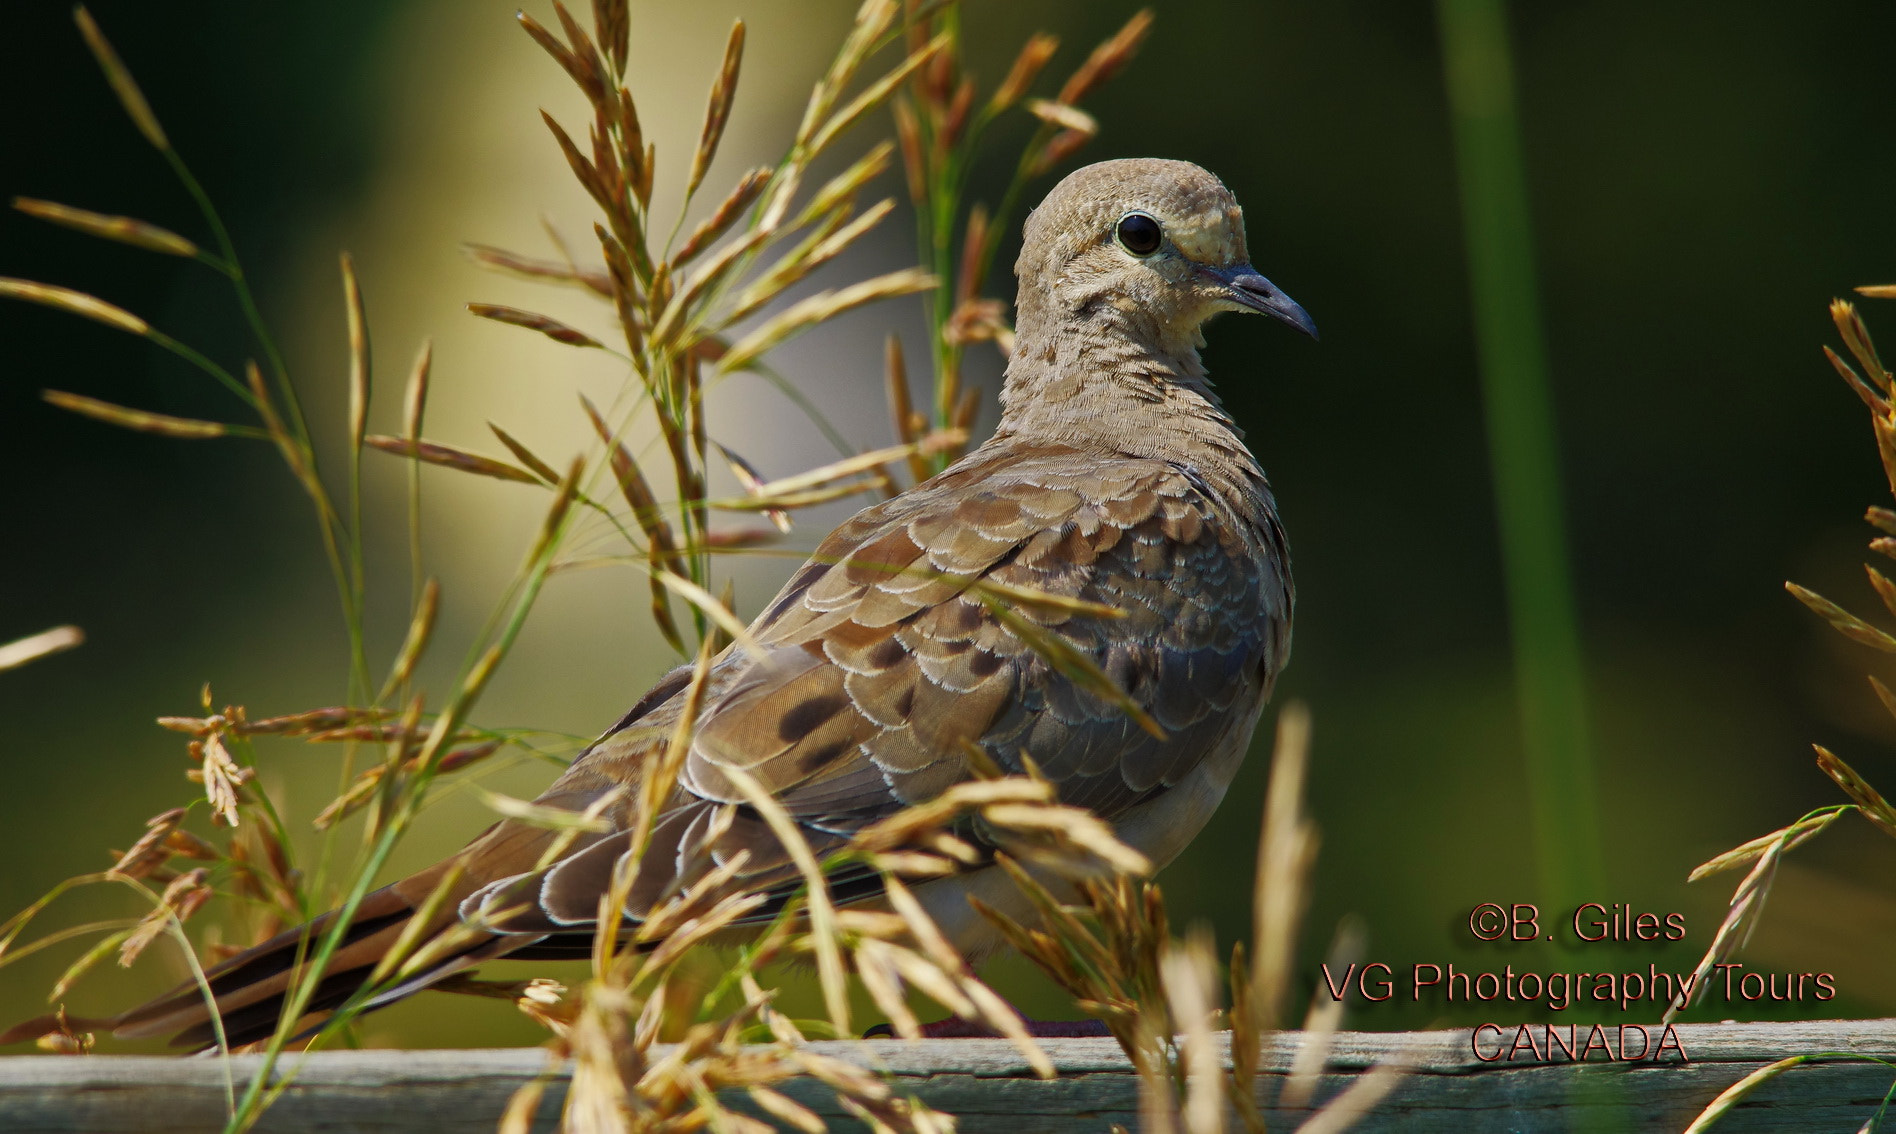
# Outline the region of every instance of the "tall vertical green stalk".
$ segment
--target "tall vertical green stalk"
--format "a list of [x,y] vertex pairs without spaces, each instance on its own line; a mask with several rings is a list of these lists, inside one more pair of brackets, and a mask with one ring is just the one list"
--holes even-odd
[[1514,654],[1517,693],[1542,895],[1557,911],[1598,897],[1602,868],[1584,676],[1563,517],[1555,423],[1549,390],[1504,0],[1438,0],[1440,35],[1458,167],[1474,315]]

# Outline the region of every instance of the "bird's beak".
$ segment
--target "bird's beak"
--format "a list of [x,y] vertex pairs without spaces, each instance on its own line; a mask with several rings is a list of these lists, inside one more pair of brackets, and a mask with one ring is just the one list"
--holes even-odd
[[1306,311],[1248,264],[1239,264],[1229,268],[1202,268],[1205,274],[1223,286],[1229,300],[1245,308],[1267,314],[1304,332],[1314,339],[1319,338],[1316,326]]

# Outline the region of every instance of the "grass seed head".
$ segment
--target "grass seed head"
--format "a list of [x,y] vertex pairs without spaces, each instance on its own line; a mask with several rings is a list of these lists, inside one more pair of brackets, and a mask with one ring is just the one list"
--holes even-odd
[[197,868],[173,879],[163,892],[156,907],[142,919],[120,946],[118,964],[129,968],[149,945],[163,932],[175,917],[178,922],[188,920],[213,894],[207,882],[208,873],[205,868]]
[[610,296],[611,280],[605,272],[579,270],[569,259],[554,261],[525,256],[492,246],[475,243],[462,244],[463,251],[478,264],[491,270],[537,280],[577,285],[602,296]]
[[1135,13],[1119,31],[1098,46],[1064,84],[1058,96],[1058,102],[1075,106],[1100,86],[1112,79],[1128,64],[1144,42],[1154,18],[1153,10],[1147,8]]
[[540,458],[495,423],[488,422],[490,430],[517,459],[548,485],[558,485],[561,475],[549,464]]
[[380,435],[367,435],[363,440],[368,447],[431,464],[488,477],[528,484],[541,483],[530,473],[501,461],[437,442]]
[[213,439],[233,434],[232,427],[222,423],[185,418],[126,407],[81,395],[50,389],[42,392],[42,398],[48,403],[76,414],[123,428],[183,440]]
[[0,672],[16,668],[48,656],[75,648],[84,642],[84,632],[77,627],[68,625],[55,627],[27,637],[0,644]]
[[1847,347],[1886,394],[1892,390],[1892,376],[1880,361],[1868,331],[1853,303],[1839,299],[1831,302],[1830,311],[1834,322]]
[[988,109],[990,114],[999,112],[1019,101],[1026,93],[1057,50],[1059,45],[1058,37],[1042,32],[1036,32],[1025,43],[1013,62],[1007,75],[992,95]]
[[239,825],[239,789],[252,775],[251,770],[240,767],[233,758],[220,735],[214,732],[203,739],[203,760],[201,768],[206,797],[211,807],[214,821],[233,828]]
[[169,151],[168,139],[139,87],[84,5],[78,5],[74,11],[74,18],[88,46],[128,115],[148,142],[160,151]]
[[349,435],[352,449],[359,451],[365,433],[371,394],[370,384],[372,376],[368,327],[360,284],[350,255],[346,251],[339,257],[344,290],[350,360],[349,389]]
[[466,308],[475,316],[536,331],[558,342],[568,345],[590,348],[603,348],[603,344],[580,330],[547,316],[507,306],[481,303],[469,303]]
[[151,332],[150,325],[142,318],[93,296],[67,288],[20,279],[0,277],[0,297],[16,299],[68,312],[135,335],[146,336]]
[[766,168],[755,168],[746,173],[719,204],[712,214],[696,227],[670,262],[679,267],[693,259],[726,233],[742,213],[756,202],[773,177],[773,170]]
[[161,813],[146,821],[147,830],[120,858],[112,868],[113,872],[132,878],[145,878],[167,862],[173,853],[166,844],[168,839],[179,827],[188,811],[180,806]]
[[728,38],[722,65],[712,87],[698,145],[694,154],[685,190],[687,197],[695,193],[716,153],[729,117],[740,71],[745,35],[745,25],[741,19],[734,22]]
[[1819,766],[1854,801],[1867,819],[1887,834],[1896,837],[1896,811],[1885,798],[1847,763],[1823,746],[1814,745]]
[[814,326],[855,308],[880,300],[929,290],[935,286],[935,276],[919,268],[907,268],[842,288],[825,291],[809,297],[784,310],[732,345],[720,362],[725,371],[741,370],[766,352]]
[[169,255],[191,258],[199,255],[199,248],[188,239],[156,225],[129,217],[104,214],[44,200],[16,197],[13,206],[22,213],[90,235]]

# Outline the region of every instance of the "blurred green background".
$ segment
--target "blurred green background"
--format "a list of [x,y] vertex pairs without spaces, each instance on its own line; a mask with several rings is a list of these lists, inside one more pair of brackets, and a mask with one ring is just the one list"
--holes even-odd
[[[1830,296],[1896,278],[1896,110],[1885,87],[1896,9],[1876,3],[1566,3],[1513,10],[1515,64],[1598,766],[1607,884],[1595,901],[1687,916],[1687,941],[1581,951],[1477,947],[1465,927],[1475,904],[1543,901],[1536,886],[1449,124],[1432,5],[1231,0],[1167,5],[1137,63],[1090,103],[1104,131],[1083,157],[1170,155],[1215,170],[1244,202],[1255,261],[1322,325],[1320,346],[1257,319],[1213,326],[1207,363],[1272,478],[1293,544],[1299,593],[1296,653],[1278,694],[1309,701],[1317,722],[1310,805],[1324,833],[1305,941],[1306,984],[1339,917],[1363,917],[1372,960],[1478,967],[1688,969],[1709,940],[1735,878],[1685,886],[1693,864],[1841,796],[1812,765],[1809,742],[1829,744],[1887,792],[1896,782],[1896,732],[1860,677],[1882,662],[1826,629],[1781,590],[1790,577],[1868,614],[1860,510],[1887,492],[1860,406],[1821,360]],[[478,274],[456,251],[463,238],[540,249],[539,214],[582,233],[587,211],[536,120],[537,105],[572,110],[557,75],[493,0],[342,0],[322,6],[203,2],[186,18],[163,6],[103,0],[92,7],[227,218],[332,437],[344,359],[334,255],[348,246],[362,265],[385,392],[393,390],[422,333],[438,336],[433,434],[480,447],[489,417],[557,455],[578,439],[570,391],[602,375],[597,361],[462,314],[472,298],[565,310],[530,287]],[[0,642],[67,621],[88,631],[83,649],[0,676],[4,910],[11,911],[135,837],[145,817],[186,797],[181,744],[150,719],[195,710],[200,684],[260,715],[332,703],[342,694],[343,643],[312,523],[272,453],[240,443],[184,443],[115,432],[42,405],[45,386],[190,416],[229,415],[227,396],[146,344],[55,312],[0,305]],[[197,236],[188,200],[130,127],[84,51],[63,2],[15,4],[0,56],[0,191],[140,216]],[[719,178],[776,152],[852,4],[634,5],[634,71],[664,159],[686,153],[729,18],[751,21],[751,52]],[[1744,962],[1761,970],[1835,973],[1836,1001],[1702,1007],[1691,1018],[1896,1014],[1896,845],[1849,818],[1789,860]],[[562,581],[481,716],[590,735],[611,722],[671,660],[642,625],[643,585],[635,576],[591,572]],[[80,238],[11,213],[0,215],[0,273],[92,290],[227,361],[249,349],[226,295],[202,268]],[[455,653],[511,568],[540,503],[519,489],[438,477],[430,526]],[[1164,877],[1175,921],[1209,919],[1226,945],[1245,933],[1264,761],[1253,758],[1214,825]],[[854,317],[777,359],[860,447],[886,443],[877,336],[920,319],[890,306]],[[1059,76],[1131,13],[1133,3],[970,2],[970,66],[990,84],[1034,28],[1060,33]],[[369,1021],[370,1043],[532,1043],[535,1031],[503,1005],[425,997]],[[713,406],[767,472],[792,472],[829,456],[814,430],[752,389],[731,389]],[[390,460],[370,486],[384,548],[375,657],[391,651],[406,619],[398,486]],[[1362,1028],[1514,1020],[1535,1012],[1395,1001],[1354,1011]],[[309,814],[334,787],[335,757],[284,746],[269,781]],[[0,970],[0,1018],[29,1016],[76,945]],[[70,999],[75,1012],[107,1011],[175,976],[157,949],[134,974],[105,976]],[[403,858],[412,867],[452,848],[488,820],[456,797]],[[902,264],[911,243],[894,221],[829,280]],[[1032,1013],[1061,1014],[1058,996],[1012,959],[991,972]],[[754,613],[789,563],[739,572],[742,609]],[[55,908],[55,924],[130,906],[103,892]],[[529,795],[551,772],[503,767],[494,786]],[[841,511],[807,519],[795,537],[806,548]],[[1870,300],[1868,320],[1896,344],[1896,322]]]

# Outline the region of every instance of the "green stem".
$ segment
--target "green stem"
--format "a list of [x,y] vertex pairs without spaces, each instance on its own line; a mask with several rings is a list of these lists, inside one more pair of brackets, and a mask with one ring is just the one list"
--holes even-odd
[[959,385],[948,380],[958,373],[958,353],[946,336],[946,328],[953,315],[955,287],[953,244],[959,201],[953,170],[955,156],[952,151],[947,155],[944,170],[932,171],[929,197],[933,215],[929,226],[931,263],[937,282],[929,312],[935,376],[935,428],[946,429],[951,422]]
[[[217,261],[206,260],[229,278],[243,315],[267,360],[285,409],[286,425],[310,464],[311,480],[315,482],[314,449],[308,424],[283,355],[260,310],[228,229],[211,199],[177,151],[167,146],[161,151],[176,176],[192,198],[218,246]],[[362,562],[360,530],[338,536],[325,530],[325,542],[331,545],[331,566],[343,595],[346,628],[351,649],[351,695],[366,698],[372,693],[361,622]],[[254,407],[256,401],[247,388],[228,373],[177,342],[166,340],[163,345],[200,365]],[[335,513],[325,498],[316,502],[325,524],[336,521]],[[337,542],[348,544],[348,553],[345,557]]]
[[[760,359],[751,363],[744,370],[737,372],[754,375],[771,385],[802,412],[841,457],[850,457],[861,451],[846,439],[815,403],[793,385],[787,377]],[[713,379],[711,384],[718,384],[731,375],[725,371]]]
[[231,280],[241,308],[270,365],[289,413],[290,424],[299,440],[307,444],[310,437],[306,421],[282,355],[261,314],[227,228],[207,193],[174,149],[167,147],[162,151],[174,173],[190,194],[218,244],[221,262],[214,265]]
[[155,329],[147,329],[144,336],[155,344],[197,367],[229,389],[247,405],[254,409],[258,406],[256,399],[247,387],[226,369],[193,348]]
[[1458,165],[1476,331],[1515,661],[1515,674],[1540,879],[1547,902],[1589,901],[1603,875],[1581,646],[1563,520],[1556,431],[1538,302],[1528,201],[1503,0],[1438,0],[1441,41]]
[[[252,1126],[264,1108],[289,1082],[266,1088],[278,1059],[292,1034],[290,1029],[301,1018],[360,906],[390,855],[423,805],[442,748],[456,734],[482,691],[470,686],[471,672],[464,672],[458,689],[437,718],[434,734],[443,738],[442,743],[420,753],[425,758],[413,781],[405,786],[393,818],[381,829],[335,918],[287,999],[277,1032],[272,1036],[262,1060],[225,1132],[239,1134]],[[511,612],[495,645],[503,656],[510,650],[538,597],[571,519],[570,512],[558,529],[552,531],[529,562]],[[323,1037],[334,1033],[350,1021],[371,992],[364,990],[324,1025]]]

